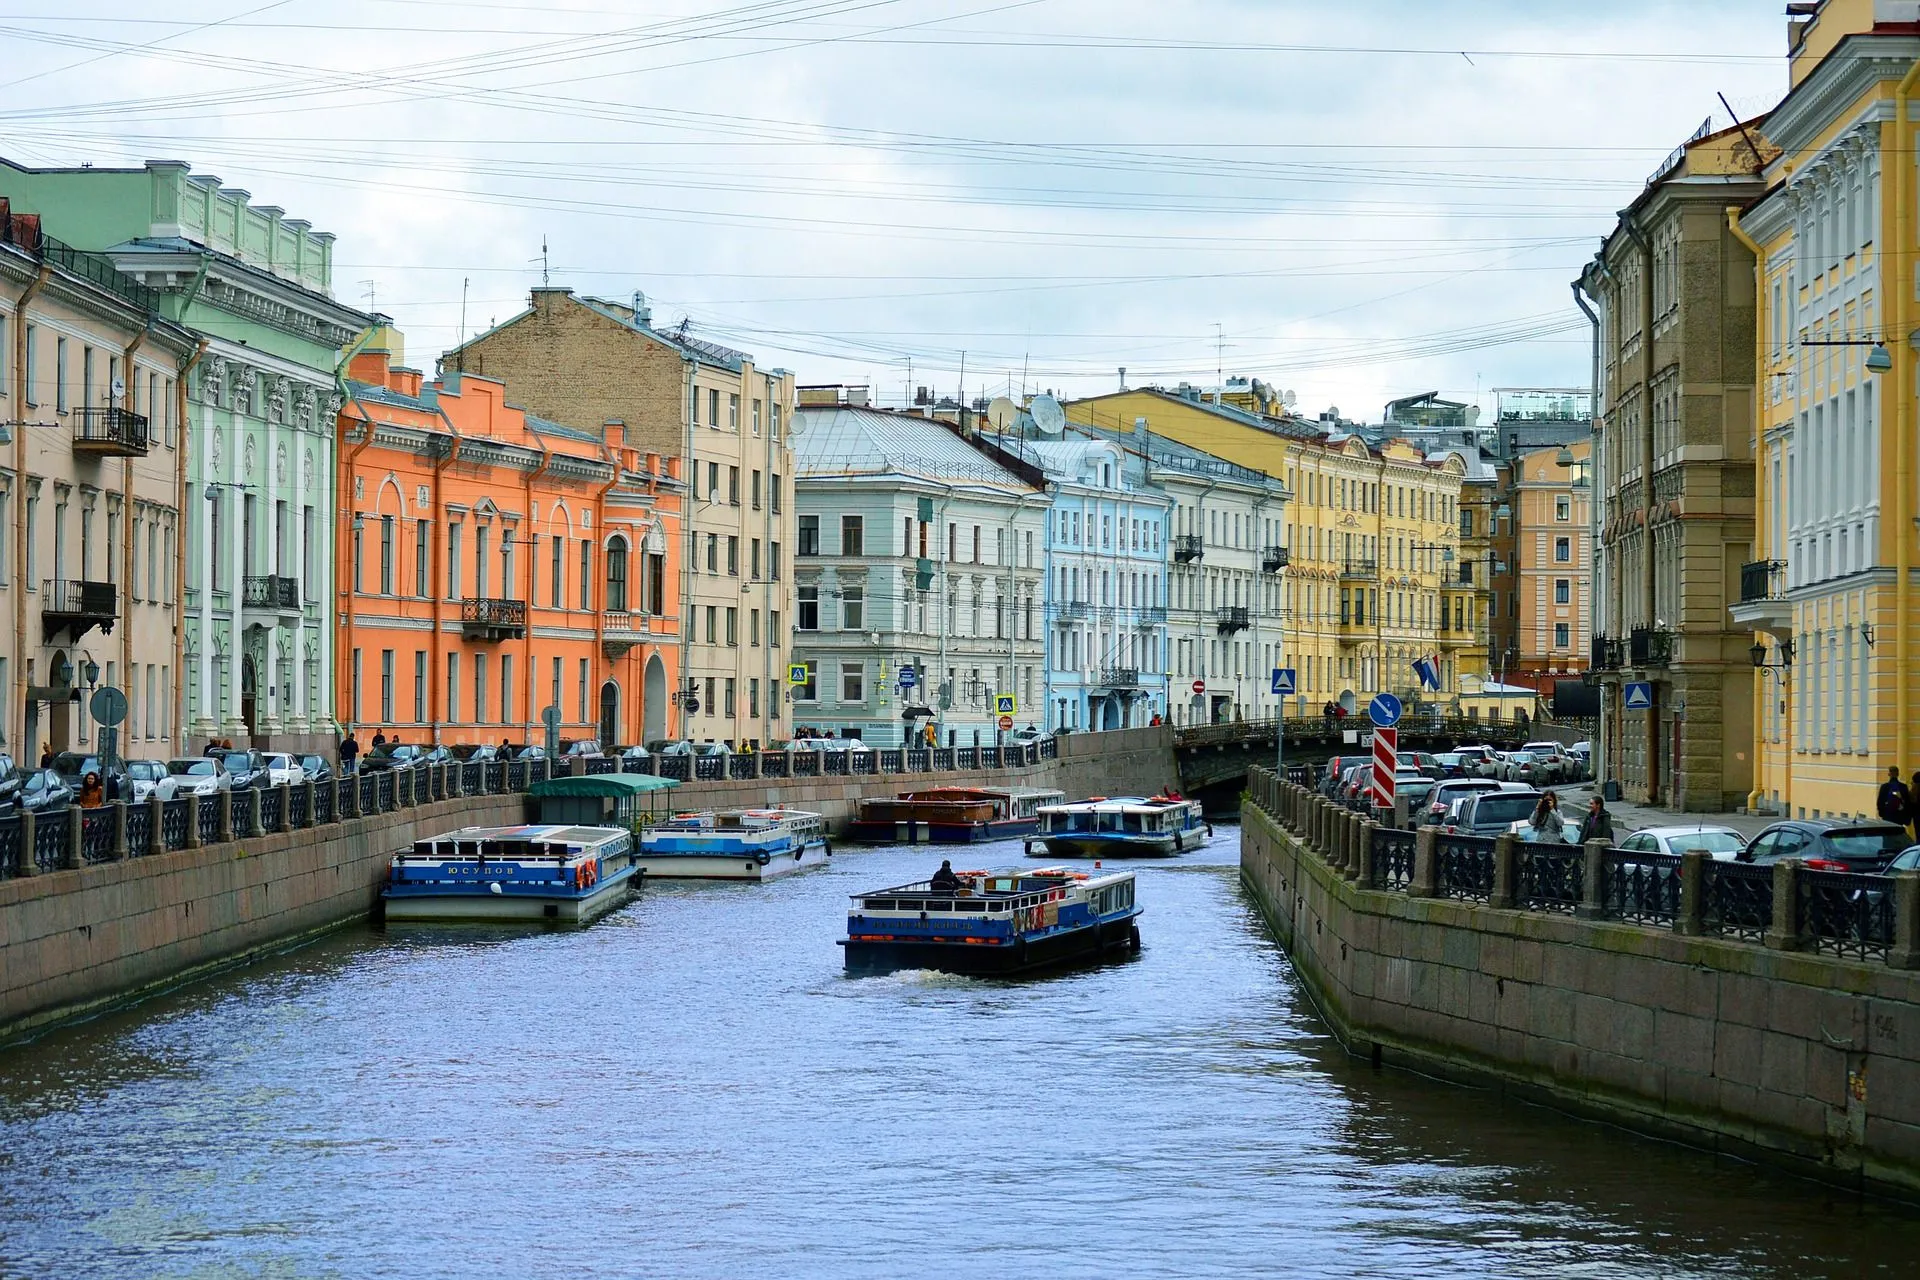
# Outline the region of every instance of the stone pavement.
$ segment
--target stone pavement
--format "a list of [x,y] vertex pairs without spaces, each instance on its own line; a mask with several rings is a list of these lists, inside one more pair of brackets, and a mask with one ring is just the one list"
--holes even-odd
[[[1720,826],[1733,829],[1750,838],[1778,819],[1772,816],[1737,813],[1712,814],[1684,813],[1622,802],[1610,802],[1606,807],[1612,816],[1617,835],[1622,838],[1636,830],[1659,826]],[[1552,787],[1560,795],[1563,808],[1570,812],[1584,812],[1594,790],[1594,783],[1588,782]]]

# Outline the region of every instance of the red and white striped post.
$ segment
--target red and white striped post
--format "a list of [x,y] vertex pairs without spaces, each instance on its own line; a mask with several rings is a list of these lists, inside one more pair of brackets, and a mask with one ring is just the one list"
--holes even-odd
[[1395,802],[1395,780],[1397,772],[1397,728],[1383,728],[1375,727],[1372,739],[1372,790],[1375,807],[1391,810]]

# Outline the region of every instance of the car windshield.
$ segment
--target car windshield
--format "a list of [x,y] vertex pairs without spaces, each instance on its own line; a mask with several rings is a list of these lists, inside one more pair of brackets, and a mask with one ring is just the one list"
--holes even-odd
[[309,755],[301,758],[300,763],[304,769],[315,770],[325,767],[325,763],[322,758],[316,755]]
[[43,770],[36,770],[26,775],[24,782],[24,788],[29,791],[41,791],[47,789],[50,784],[47,772]]
[[1746,840],[1732,831],[1705,831],[1684,833],[1667,837],[1666,844],[1670,852],[1676,855],[1696,851],[1710,854],[1737,853],[1745,848]]
[[197,776],[201,777],[212,776],[219,767],[214,760],[204,758],[193,758],[189,759],[176,759],[169,762],[168,769],[169,773],[180,776]]
[[1538,797],[1530,793],[1497,793],[1484,795],[1477,801],[1473,813],[1473,820],[1476,825],[1505,824],[1529,817],[1533,808],[1538,802]]
[[1905,832],[1890,828],[1832,830],[1826,833],[1826,841],[1833,851],[1841,857],[1851,860],[1876,860],[1893,857],[1906,848],[1910,842]]
[[1886,867],[1887,872],[1920,870],[1920,846],[1911,846]]
[[100,770],[99,757],[70,752],[62,752],[55,755],[51,767],[59,774],[73,776],[80,776],[87,772]]

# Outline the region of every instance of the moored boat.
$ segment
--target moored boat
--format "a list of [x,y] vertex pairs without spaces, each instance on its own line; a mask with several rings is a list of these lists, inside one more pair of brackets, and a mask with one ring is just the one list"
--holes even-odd
[[867,843],[962,843],[1014,838],[1034,833],[1038,828],[1038,810],[1063,798],[1063,793],[1053,789],[1007,786],[937,787],[905,792],[891,798],[874,798],[859,800],[856,819],[847,826],[848,838]]
[[702,879],[763,881],[824,864],[831,854],[822,814],[779,807],[681,813],[643,831],[635,861],[648,876],[660,879]]
[[1040,808],[1038,840],[1054,855],[1089,858],[1140,856],[1169,856],[1203,844],[1213,831],[1205,821],[1200,802],[1182,797],[1162,795],[1151,797],[1098,798],[1075,803]]
[[1134,873],[1127,871],[1076,872],[1061,868],[958,872],[958,886],[939,889],[924,881],[862,894],[852,898],[844,946],[846,969],[855,972],[926,969],[976,976],[1002,976],[1138,950],[1140,943]]
[[584,923],[622,904],[640,882],[631,833],[617,828],[547,824],[502,827],[467,827],[419,842],[391,859],[388,882],[382,894],[387,921],[512,921]]

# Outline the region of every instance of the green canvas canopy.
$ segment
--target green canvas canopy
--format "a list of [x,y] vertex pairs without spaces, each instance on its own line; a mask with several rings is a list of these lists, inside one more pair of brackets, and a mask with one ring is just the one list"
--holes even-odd
[[534,784],[529,793],[536,799],[551,797],[609,797],[622,798],[679,786],[678,780],[646,774],[630,773],[603,773],[589,775],[556,777]]
[[611,820],[628,827],[637,826],[652,809],[654,795],[679,785],[676,779],[634,773],[607,773],[591,775],[558,777],[535,784],[529,792],[537,806],[541,822],[601,824]]

